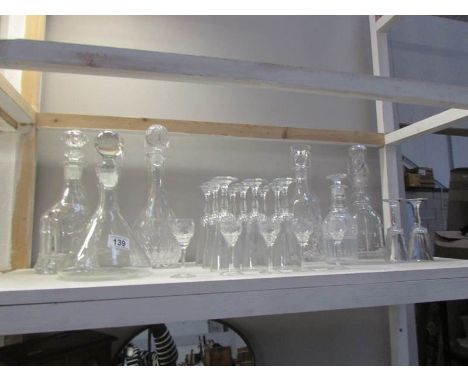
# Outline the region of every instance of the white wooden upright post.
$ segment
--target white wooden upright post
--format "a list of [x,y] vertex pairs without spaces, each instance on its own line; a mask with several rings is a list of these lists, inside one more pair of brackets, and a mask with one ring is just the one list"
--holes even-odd
[[[397,305],[389,306],[389,326],[391,350],[391,360],[393,365],[418,365],[418,359],[414,305]],[[380,162],[382,194],[382,198],[397,198],[404,195],[401,159],[398,145],[387,145],[380,149]],[[369,16],[373,67],[373,75],[390,77],[390,64],[387,33],[377,29],[376,16]],[[395,122],[393,104],[389,102],[376,101],[376,112],[378,133],[388,133],[395,130]],[[383,209],[383,215],[385,230],[390,224],[390,212],[388,204],[384,202]],[[384,31],[387,31],[390,26],[388,22]]]

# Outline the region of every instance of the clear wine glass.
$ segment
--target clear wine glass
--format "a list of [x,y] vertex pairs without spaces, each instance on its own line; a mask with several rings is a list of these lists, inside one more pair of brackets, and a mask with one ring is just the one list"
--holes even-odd
[[241,274],[240,267],[240,263],[238,259],[236,259],[235,252],[234,248],[237,242],[242,230],[242,221],[233,216],[228,215],[222,218],[220,222],[220,230],[230,250],[230,257],[227,270],[221,270],[221,275],[225,275],[229,276]]
[[403,228],[398,223],[400,212],[400,205],[401,199],[384,199],[383,201],[389,203],[391,215],[391,226],[388,228],[386,238],[386,256],[388,261],[393,262],[403,262],[408,261],[408,252],[406,244],[405,236]]
[[274,273],[273,262],[273,247],[280,231],[281,225],[281,220],[274,216],[272,217],[265,217],[258,222],[259,226],[260,233],[264,240],[267,246],[268,251],[267,258],[267,267],[260,272],[269,274]]
[[180,272],[171,276],[175,278],[188,278],[196,276],[185,271],[185,261],[187,248],[194,233],[194,220],[185,218],[175,218],[171,223],[173,232],[179,244],[181,251],[181,259]]
[[299,244],[300,248],[299,260],[300,262],[299,266],[299,270],[303,270],[304,251],[308,244],[309,240],[314,228],[314,224],[312,220],[308,220],[303,218],[294,218],[291,222],[291,229],[295,236]]
[[413,209],[415,220],[415,222],[410,235],[409,250],[409,261],[424,261],[433,260],[433,250],[432,245],[427,228],[422,226],[421,222],[420,211],[420,207],[423,201],[428,200],[425,198],[415,198],[405,200],[410,203]]

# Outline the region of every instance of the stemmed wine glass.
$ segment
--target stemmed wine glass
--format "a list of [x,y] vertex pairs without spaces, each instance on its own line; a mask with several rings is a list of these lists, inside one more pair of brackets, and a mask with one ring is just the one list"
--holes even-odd
[[176,218],[171,222],[172,226],[172,231],[178,242],[181,250],[181,267],[180,265],[181,272],[171,276],[175,278],[187,278],[194,277],[195,275],[185,272],[185,261],[187,248],[194,233],[194,220],[185,218]]
[[291,225],[292,232],[294,233],[300,247],[299,262],[300,260],[299,269],[302,270],[303,268],[304,254],[304,250],[308,244],[309,239],[313,231],[314,223],[310,220],[296,218],[292,220]]
[[391,215],[391,226],[388,228],[386,238],[386,254],[388,261],[393,262],[401,262],[408,261],[408,251],[407,249],[404,231],[398,223],[398,217],[400,213],[400,203],[401,199],[384,199],[383,201],[389,203]]
[[232,215],[227,215],[220,220],[220,230],[230,250],[230,257],[227,270],[222,270],[220,275],[226,275],[228,276],[241,274],[240,267],[240,262],[236,259],[235,252],[234,248],[237,242],[242,230],[242,221],[238,219]]
[[428,200],[425,198],[415,198],[405,200],[410,203],[413,209],[415,220],[415,222],[410,235],[409,250],[409,261],[424,261],[433,260],[433,251],[432,246],[427,228],[422,226],[421,222],[420,211],[420,207],[423,201]]
[[272,249],[274,245],[281,227],[281,221],[277,217],[273,216],[274,217],[265,217],[259,220],[259,229],[260,233],[264,240],[267,246],[267,268],[260,272],[268,274],[274,273],[273,266],[273,251]]

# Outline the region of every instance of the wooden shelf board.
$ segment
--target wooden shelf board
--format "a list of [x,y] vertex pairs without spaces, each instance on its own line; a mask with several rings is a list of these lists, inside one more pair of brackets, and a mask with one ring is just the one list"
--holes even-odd
[[464,87],[355,73],[318,71],[298,67],[191,55],[87,45],[83,45],[48,41],[18,40],[0,40],[0,67],[28,70],[135,78],[204,83],[214,82],[266,88],[281,90],[374,100],[378,100],[422,105],[468,109],[468,88]]
[[228,123],[189,121],[163,119],[137,118],[65,114],[37,113],[37,128],[81,128],[143,131],[153,124],[161,124],[167,127],[169,132],[193,134],[203,134],[251,138],[274,139],[304,140],[351,144],[359,143],[375,147],[383,146],[384,138],[383,134],[371,132],[337,130],[325,129],[299,128]]
[[39,332],[152,324],[162,322],[253,316],[405,304],[442,300],[452,300],[468,298],[468,261],[445,259],[438,259],[434,262],[395,264],[369,264],[340,269],[307,272],[285,275],[244,275],[230,278],[224,277],[196,268],[191,268],[197,277],[185,280],[170,278],[175,270],[152,270],[150,275],[140,279],[101,282],[86,281],[82,282],[60,280],[55,276],[36,275],[32,270],[14,271],[0,275],[0,335]]

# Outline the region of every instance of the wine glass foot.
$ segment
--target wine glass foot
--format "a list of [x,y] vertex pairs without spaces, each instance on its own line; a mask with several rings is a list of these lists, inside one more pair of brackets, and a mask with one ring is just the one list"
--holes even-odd
[[170,276],[173,278],[191,278],[196,277],[196,276],[190,273],[182,272],[180,273],[178,273]]
[[236,276],[244,274],[239,270],[226,270],[221,272],[220,275],[225,276]]

